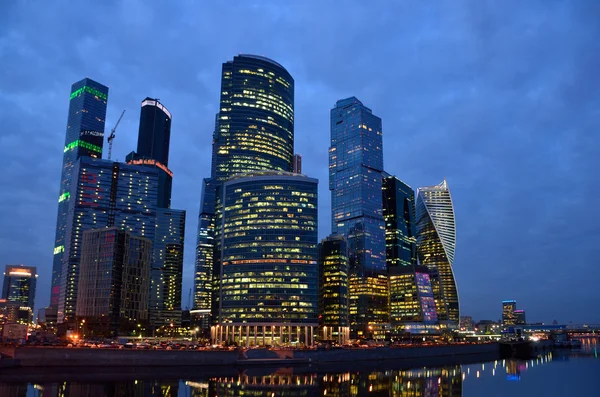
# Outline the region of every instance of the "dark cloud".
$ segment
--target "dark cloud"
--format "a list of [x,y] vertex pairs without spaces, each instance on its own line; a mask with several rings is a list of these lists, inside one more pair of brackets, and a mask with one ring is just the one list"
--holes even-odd
[[175,173],[173,207],[188,210],[184,284],[184,306],[191,286],[201,179],[209,174],[211,135],[218,106],[221,63],[240,53],[256,53],[271,57],[286,66],[296,80],[296,150],[304,155],[305,173],[320,178],[320,237],[330,232],[327,157],[329,142],[329,110],[339,98],[355,95],[383,119],[385,167],[415,188],[448,179],[455,204],[458,237],[455,267],[463,312],[478,318],[499,318],[501,299],[517,299],[531,320],[600,321],[598,311],[589,312],[589,303],[598,301],[600,209],[596,204],[600,191],[596,175],[599,169],[600,71],[600,5],[594,1],[505,1],[465,0],[449,2],[292,2],[284,7],[280,2],[213,2],[178,1],[176,6],[144,1],[68,2],[6,2],[0,17],[0,152],[5,171],[0,174],[0,242],[3,263],[23,263],[40,268],[38,307],[47,304],[59,181],[70,85],[86,75],[110,86],[107,129],[111,129],[123,108],[127,110],[115,140],[114,157],[121,159],[136,146],[140,101],[147,96],[158,96],[174,114],[170,166]]

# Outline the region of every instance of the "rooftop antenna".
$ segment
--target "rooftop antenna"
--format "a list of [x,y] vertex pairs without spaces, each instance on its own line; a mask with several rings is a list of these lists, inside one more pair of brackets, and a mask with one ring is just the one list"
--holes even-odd
[[112,152],[112,147],[115,136],[116,129],[120,122],[125,112],[125,110],[123,110],[123,111],[114,127],[112,129],[110,135],[107,140],[109,144],[108,160],[111,160]]

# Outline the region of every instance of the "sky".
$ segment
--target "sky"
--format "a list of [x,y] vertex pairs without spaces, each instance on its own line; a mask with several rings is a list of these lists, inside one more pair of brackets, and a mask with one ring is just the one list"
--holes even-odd
[[457,242],[454,266],[462,314],[478,319],[500,319],[502,300],[515,298],[530,322],[600,323],[600,204],[600,77],[600,2],[544,0],[365,1],[203,1],[181,0],[171,3],[144,0],[55,2],[4,0],[0,8],[0,156],[5,167],[0,176],[0,263],[36,266],[39,273],[36,308],[48,303],[61,169],[71,84],[87,76],[110,87],[105,131],[109,133],[124,108],[127,112],[119,125],[113,147],[113,159],[124,160],[127,153],[136,148],[141,100],[157,96],[173,115],[169,167],[174,173],[172,208],[187,210],[182,304],[185,309],[192,286],[196,231],[202,178],[209,176],[212,132],[219,101],[221,64],[241,53],[264,55],[284,65],[295,79],[295,148],[303,157],[303,173],[319,179],[319,238],[330,233],[330,194],[328,187],[329,112],[337,100],[355,95],[383,121],[384,168],[415,188],[448,181],[455,207]]

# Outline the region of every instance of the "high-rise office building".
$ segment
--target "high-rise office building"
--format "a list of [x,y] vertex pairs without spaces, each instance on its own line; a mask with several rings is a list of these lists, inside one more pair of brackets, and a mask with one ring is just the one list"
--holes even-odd
[[292,170],[294,173],[298,173],[301,174],[302,172],[302,156],[299,154],[295,154],[293,158],[293,165]]
[[210,322],[212,295],[212,286],[213,280],[212,275],[214,262],[213,258],[215,247],[214,235],[215,227],[215,208],[216,196],[215,180],[206,177],[203,181],[197,233],[196,248],[195,270],[194,275],[194,306],[190,313],[194,322],[203,329],[204,334],[210,326]]
[[331,111],[331,146],[329,150],[329,188],[331,192],[332,210],[332,233],[345,236],[348,243],[350,274],[350,324],[352,337],[377,336],[373,334],[381,333],[389,322],[388,301],[388,284],[385,257],[385,225],[382,212],[382,178],[383,164],[381,119],[354,97],[339,100]]
[[168,167],[171,127],[172,116],[168,109],[157,99],[147,97],[142,102],[141,109],[137,151],[129,153],[126,158],[126,162],[130,164],[142,165],[156,168],[158,172],[159,178],[158,198],[157,207],[162,208],[170,208],[171,204],[172,184],[173,173]]
[[241,345],[279,345],[297,342],[311,344],[316,332],[318,309],[318,286],[317,239],[318,218],[317,200],[318,180],[292,173],[264,171],[240,175],[229,180],[223,185],[222,200],[223,204],[222,221],[216,231],[216,239],[222,242],[220,280],[218,285],[217,324],[211,329],[213,340],[235,342]]
[[414,266],[416,262],[415,202],[415,197],[413,189],[396,177],[384,173],[382,184],[383,215],[385,223],[386,251],[386,263],[388,268],[396,266]]
[[515,324],[518,325],[523,325],[527,324],[525,310],[519,309],[521,310],[514,310],[513,315],[515,320]]
[[319,331],[322,340],[333,341],[341,344],[349,339],[349,272],[347,244],[343,236],[333,235],[322,240],[318,247],[319,283]]
[[70,186],[74,166],[77,160],[82,157],[101,158],[103,145],[106,112],[108,95],[108,87],[87,78],[73,84],[71,88],[70,100],[60,185],[56,231],[52,272],[50,307],[56,310],[58,306],[62,265],[65,248],[65,235],[67,227],[67,215],[72,193]]
[[115,227],[86,230],[82,236],[76,311],[77,318],[85,320],[85,326],[82,330],[86,336],[116,336],[120,334],[128,335],[133,332],[140,333],[145,326],[148,319],[148,296],[150,288],[150,267],[152,248],[152,243],[149,239],[135,236],[128,232]]
[[220,276],[220,242],[214,239],[214,230],[220,226],[217,222],[221,208],[220,198],[224,181],[237,174],[255,171],[272,170],[288,172],[293,170],[294,138],[294,80],[285,68],[275,61],[261,56],[242,54],[223,64],[221,80],[220,110],[216,117],[212,149],[211,176],[204,180],[198,225],[194,297],[194,311],[206,316],[206,312],[210,307],[214,318],[218,309],[213,302],[219,298],[217,294]]
[[417,237],[417,243],[418,257],[422,265],[428,268],[435,300],[438,319],[441,323],[451,327],[458,327],[460,318],[458,293],[453,270],[453,266],[456,242],[456,230],[453,204],[447,182],[445,180],[438,185],[418,188],[416,201]]
[[65,236],[65,252],[62,271],[58,316],[58,323],[68,322],[75,313],[82,239],[82,233],[87,230],[114,226],[122,230],[129,231],[132,235],[149,238],[153,242],[156,229],[158,182],[157,171],[153,168],[94,159],[89,157],[82,157],[74,166],[71,187],[71,199],[69,203],[67,225]]
[[502,303],[502,325],[506,326],[509,325],[516,325],[516,317],[514,313],[517,308],[516,300],[503,300]]
[[156,211],[156,226],[152,248],[153,252],[151,275],[151,282],[149,308],[149,319],[153,327],[166,326],[171,324],[180,325],[181,321],[181,305],[185,223],[186,212],[182,210],[159,208]]
[[390,323],[395,332],[426,332],[431,325],[437,322],[437,314],[428,269],[417,265],[416,250],[415,211],[415,197],[413,189],[399,179],[384,172],[382,183],[383,214],[385,222],[386,250],[386,262],[389,280],[390,304]]
[[11,302],[17,303],[21,306],[29,307],[33,311],[35,302],[36,284],[38,275],[35,267],[24,266],[20,265],[6,265],[2,292],[1,298]]

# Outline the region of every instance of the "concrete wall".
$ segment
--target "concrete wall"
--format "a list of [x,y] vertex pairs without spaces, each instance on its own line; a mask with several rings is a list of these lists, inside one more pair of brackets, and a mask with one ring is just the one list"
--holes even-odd
[[[184,351],[112,349],[66,348],[46,348],[22,347],[15,349],[14,357],[18,365],[25,367],[97,367],[120,366],[148,367],[189,366],[221,366],[234,365],[241,358],[238,351]],[[346,349],[318,350],[251,350],[247,351],[247,357],[255,359],[265,358],[308,358],[314,363],[345,362],[360,362],[392,360],[434,358],[438,357],[463,357],[479,355],[489,357],[499,356],[499,344],[471,345],[434,346],[390,348]]]
[[46,367],[69,366],[92,366],[96,367],[109,366],[177,366],[200,365],[234,365],[238,358],[238,352],[234,351],[184,351],[148,350],[71,348],[30,348],[25,347],[16,349],[14,358],[20,366],[27,367],[42,366]]

